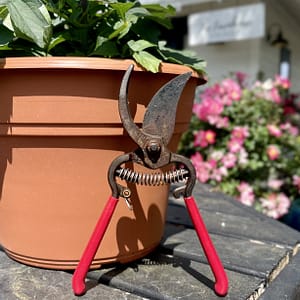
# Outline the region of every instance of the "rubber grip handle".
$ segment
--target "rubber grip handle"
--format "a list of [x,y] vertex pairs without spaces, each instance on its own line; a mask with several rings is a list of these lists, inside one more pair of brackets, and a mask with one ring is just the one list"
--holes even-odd
[[215,283],[214,288],[216,293],[220,296],[225,296],[228,291],[228,279],[221,261],[220,260],[212,242],[209,235],[203,220],[201,216],[193,196],[184,198],[186,206],[193,223],[200,242],[215,278]]
[[92,234],[74,273],[72,279],[72,287],[75,295],[79,296],[84,294],[86,291],[85,279],[88,271],[93,260],[109,224],[114,211],[118,202],[118,198],[110,196]]

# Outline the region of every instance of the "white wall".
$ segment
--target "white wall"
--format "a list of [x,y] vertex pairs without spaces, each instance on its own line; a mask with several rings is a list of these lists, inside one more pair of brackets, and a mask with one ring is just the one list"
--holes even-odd
[[[207,68],[210,81],[214,82],[227,76],[230,72],[239,71],[248,73],[251,79],[255,79],[258,73],[262,71],[266,77],[272,77],[279,72],[279,48],[272,46],[267,42],[266,38],[241,41],[229,42],[223,44],[207,45],[202,45],[194,47],[186,47],[195,51],[201,57],[207,61],[208,66]],[[275,0],[265,0],[266,6],[266,32],[272,24],[277,23],[282,27],[284,37],[289,41],[289,46],[292,52],[291,62],[292,64],[291,71],[292,91],[296,92],[300,92],[300,22],[294,19],[284,8],[283,1],[279,2]],[[241,5],[245,2],[236,0],[234,4],[224,1],[222,7],[227,3],[231,5]],[[215,4],[213,8],[219,8]],[[199,7],[197,8],[201,11]]]
[[234,42],[230,42],[222,44],[210,45],[204,45],[196,47],[190,48],[194,51],[196,51],[199,56],[206,60],[207,64],[207,70],[210,82],[214,82],[228,76],[230,72],[234,72],[238,71],[247,73],[252,79],[256,78],[257,74],[259,70],[259,60],[260,44],[260,40],[256,39],[254,40],[250,40]]
[[[292,91],[296,92],[300,92],[300,24],[300,20],[296,20],[284,9],[284,5],[280,2],[272,0],[266,0],[266,9],[267,13],[266,20],[266,28],[269,29],[274,24],[280,24],[284,36],[289,42],[289,47],[291,51],[291,71]],[[279,49],[275,47],[272,47],[264,40],[262,44],[262,48],[260,61],[261,67],[266,73],[267,75],[271,76],[272,73],[277,72],[278,68],[279,60]]]

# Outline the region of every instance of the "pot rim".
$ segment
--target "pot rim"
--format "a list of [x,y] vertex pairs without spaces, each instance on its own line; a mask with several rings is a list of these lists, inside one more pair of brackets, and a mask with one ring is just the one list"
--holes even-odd
[[[126,70],[130,64],[135,64],[135,71],[145,72],[146,71],[131,59],[120,59],[96,57],[66,57],[58,56],[56,57],[16,57],[0,58],[0,69],[39,69],[43,68],[48,69],[79,69],[100,70],[98,69],[107,70]],[[207,80],[204,76],[199,74],[187,66],[170,63],[162,62],[160,70],[158,73],[181,74],[185,72],[192,71],[192,76],[198,79],[203,85]]]

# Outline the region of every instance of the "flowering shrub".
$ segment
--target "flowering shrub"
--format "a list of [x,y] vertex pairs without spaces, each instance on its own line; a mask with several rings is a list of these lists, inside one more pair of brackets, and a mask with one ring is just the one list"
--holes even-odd
[[290,85],[289,81],[276,76],[274,80],[259,81],[250,87],[246,87],[245,74],[237,73],[234,78],[227,78],[223,81],[205,89],[200,95],[200,101],[194,104],[192,121],[189,129],[182,139],[179,152],[191,158],[197,173],[197,178],[200,182],[214,185],[222,191],[233,196],[239,201],[246,205],[251,206],[273,218],[279,218],[288,212],[291,201],[300,194],[300,143],[299,130],[287,117],[297,113],[296,109],[293,111],[286,106],[292,107],[288,92]]

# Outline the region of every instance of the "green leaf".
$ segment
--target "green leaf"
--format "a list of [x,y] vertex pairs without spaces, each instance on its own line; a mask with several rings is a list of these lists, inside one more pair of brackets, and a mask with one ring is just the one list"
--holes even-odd
[[4,6],[0,7],[0,24],[2,23],[5,27],[11,31],[14,31],[13,26],[12,26],[10,18],[9,13],[7,6]]
[[124,20],[125,20],[125,16],[129,9],[130,9],[136,4],[132,2],[127,2],[125,3],[112,3],[111,6],[114,10],[115,9],[119,16]]
[[114,32],[113,32],[109,35],[109,39],[117,38],[120,39],[127,35],[131,29],[132,25],[136,23],[140,17],[148,14],[147,10],[144,9],[140,7],[138,7],[130,8],[133,6],[132,3],[125,3],[131,5],[123,5],[124,3],[120,4],[111,5],[114,7],[118,7],[118,12],[122,19],[118,20],[120,21],[115,22],[114,28]]
[[117,48],[116,43],[111,41],[106,38],[100,36],[100,37],[97,38],[97,42],[96,46],[94,50],[91,54],[93,56],[101,56],[110,58],[111,57],[115,57],[119,55],[119,52]]
[[125,22],[122,20],[121,20],[117,22],[116,23],[114,27],[114,31],[110,34],[108,38],[110,39],[119,38],[123,37],[125,35],[129,32],[131,25],[131,23]]
[[[140,19],[139,19],[137,23],[133,24],[131,29],[135,34],[135,35],[141,39],[148,40],[149,42],[158,43],[160,35],[161,35],[161,30],[159,26],[151,21],[151,20],[144,18]],[[144,29],[147,28],[147,30]]]
[[156,45],[145,40],[140,40],[136,41],[130,40],[128,43],[128,45],[132,51],[137,52],[144,50],[151,47],[156,47]]
[[8,10],[6,6],[1,6],[1,1],[0,4],[0,21],[4,20],[7,16],[8,14]]
[[0,26],[0,46],[8,45],[9,43],[9,42],[13,41],[14,36],[13,32],[6,28],[5,26],[1,25]]
[[150,14],[148,10],[142,7],[134,7],[130,9],[126,12],[126,15],[125,13],[126,18],[131,15],[133,15],[137,17],[142,17],[149,16],[149,14]]
[[128,12],[126,15],[126,22],[132,25],[137,23],[139,19],[139,17],[137,15],[133,14],[132,14]]
[[139,64],[144,68],[149,71],[156,73],[159,71],[159,68],[161,61],[154,56],[148,52],[144,51],[139,51],[141,52],[137,52],[133,53],[133,57],[136,61]]
[[67,40],[63,34],[61,35],[60,35],[51,39],[50,43],[48,47],[48,49],[49,51],[56,47],[58,45],[66,41]]
[[190,67],[197,71],[197,72],[201,74],[205,74],[205,71],[206,63],[204,60],[200,59],[194,55],[190,52],[181,51],[165,47],[165,42],[160,42],[158,51],[166,61],[167,61],[178,64],[182,64]]
[[17,37],[19,37],[35,43],[41,48],[46,48],[50,41],[52,32],[50,16],[46,8],[43,3],[38,0],[16,0],[8,2],[8,7],[12,23]]
[[149,11],[149,19],[153,20],[154,22],[159,24],[163,26],[168,29],[170,29],[173,27],[170,18],[174,16],[175,16],[176,12],[175,8],[169,5],[166,7],[162,6],[159,4],[150,4],[148,5],[143,5],[143,7]]

